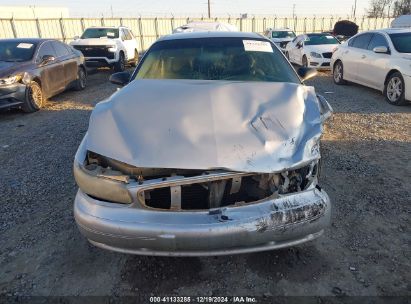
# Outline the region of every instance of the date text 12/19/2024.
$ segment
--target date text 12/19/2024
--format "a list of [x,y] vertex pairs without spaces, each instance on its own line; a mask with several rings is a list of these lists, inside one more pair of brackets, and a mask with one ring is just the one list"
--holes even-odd
[[166,297],[168,296],[160,297],[153,296],[149,298],[150,303],[257,303],[257,299],[255,297],[241,296],[226,297],[206,296],[198,296],[192,297],[178,296],[174,296]]

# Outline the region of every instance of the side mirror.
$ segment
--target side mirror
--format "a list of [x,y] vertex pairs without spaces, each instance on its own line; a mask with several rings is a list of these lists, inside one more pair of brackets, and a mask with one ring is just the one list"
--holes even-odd
[[373,52],[378,53],[384,54],[388,54],[389,52],[388,48],[385,46],[377,46],[379,47],[375,47],[373,50]]
[[298,42],[300,43],[297,43],[297,48],[299,48],[299,49],[303,47],[303,43],[302,42]]
[[304,81],[316,76],[318,73],[318,71],[316,69],[304,67],[300,67],[297,71],[297,73],[303,81]]
[[129,81],[131,76],[129,72],[117,72],[119,73],[115,73],[110,76],[109,81],[114,84],[122,86],[126,85]]
[[73,39],[76,40],[80,39],[80,37],[78,36],[74,36]]
[[51,55],[45,55],[41,58],[41,62],[39,62],[43,65],[44,65],[55,60],[55,57]]

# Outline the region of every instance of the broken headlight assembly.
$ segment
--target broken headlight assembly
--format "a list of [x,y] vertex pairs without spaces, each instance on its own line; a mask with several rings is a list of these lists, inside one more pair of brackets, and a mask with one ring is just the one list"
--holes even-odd
[[127,185],[130,181],[129,177],[120,172],[103,167],[96,163],[87,160],[83,165],[75,161],[73,170],[75,179],[80,189],[88,195],[98,199],[110,202],[128,204],[132,202],[132,199],[127,189]]

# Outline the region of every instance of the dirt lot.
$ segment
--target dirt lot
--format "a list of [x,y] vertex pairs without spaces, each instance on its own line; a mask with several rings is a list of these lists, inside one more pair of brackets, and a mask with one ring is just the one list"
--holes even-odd
[[108,71],[90,75],[88,88],[83,92],[67,92],[53,98],[42,111],[28,115],[16,111],[0,113],[0,295],[12,297],[26,295],[143,295],[147,301],[149,295],[215,295],[274,296],[283,295],[340,296],[344,295],[369,296],[396,295],[411,296],[410,212],[411,200],[411,105],[400,107],[389,106],[379,92],[355,85],[340,87],[334,85],[329,75],[323,74],[308,83],[315,86],[318,92],[324,94],[334,108],[335,114],[328,124],[323,140],[324,160],[321,184],[329,194],[334,204],[332,224],[323,237],[311,243],[290,249],[228,257],[184,258],[141,257],[108,252],[93,247],[81,236],[74,222],[72,208],[76,187],[72,174],[72,163],[75,152],[88,126],[88,119],[93,106],[115,91],[116,87],[108,83]]

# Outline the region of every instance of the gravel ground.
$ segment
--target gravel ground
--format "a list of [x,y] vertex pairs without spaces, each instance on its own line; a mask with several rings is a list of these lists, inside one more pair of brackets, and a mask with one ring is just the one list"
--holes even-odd
[[326,72],[308,83],[316,87],[318,93],[324,94],[335,110],[335,114],[328,124],[323,139],[324,160],[321,184],[333,201],[332,225],[323,236],[311,243],[290,249],[226,257],[186,258],[141,257],[108,252],[91,246],[80,234],[74,222],[72,208],[76,187],[72,174],[72,163],[75,152],[88,126],[88,118],[94,105],[114,92],[116,87],[108,83],[108,71],[90,75],[88,88],[82,92],[69,91],[52,98],[42,111],[29,115],[14,111],[0,113],[0,295],[9,297],[33,295],[49,296],[78,295],[138,295],[146,297],[151,295],[254,296],[300,295],[321,296],[389,296],[394,295],[411,296],[410,258],[411,148],[411,105],[397,108],[386,103],[379,92],[355,85],[336,87]]

